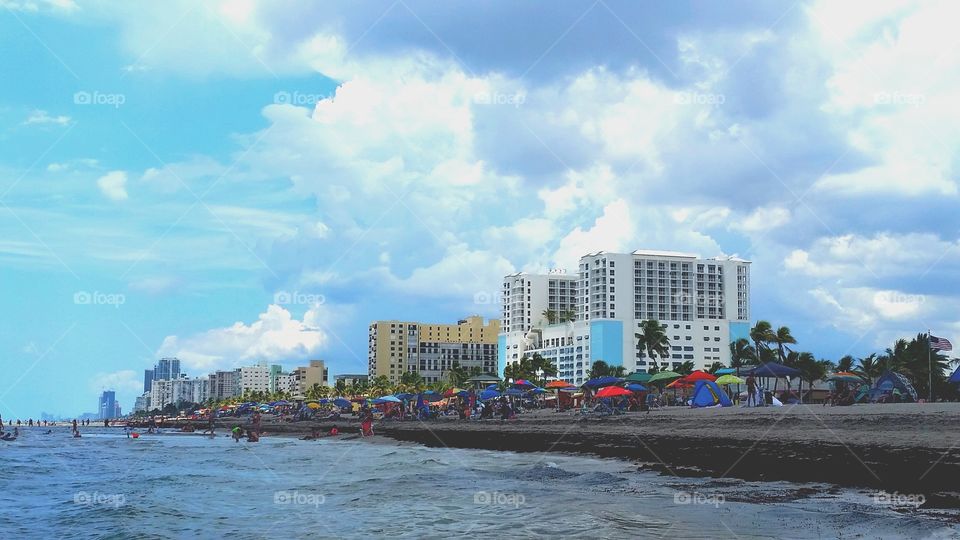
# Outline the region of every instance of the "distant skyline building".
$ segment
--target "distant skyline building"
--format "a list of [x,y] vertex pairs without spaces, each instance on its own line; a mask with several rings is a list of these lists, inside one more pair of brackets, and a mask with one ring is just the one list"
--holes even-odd
[[495,373],[497,369],[497,337],[500,331],[500,321],[492,318],[485,324],[482,316],[471,316],[452,324],[433,324],[390,320],[373,322],[368,328],[368,374],[371,379],[383,375],[396,384],[404,372],[418,372],[427,383],[441,380],[456,362],[465,369],[478,368],[484,373]]
[[307,390],[315,384],[323,386],[329,386],[328,381],[328,370],[323,360],[310,360],[308,366],[299,367],[291,372],[296,389],[296,393],[300,395],[305,395]]
[[173,357],[171,358],[161,358],[156,365],[154,369],[153,380],[169,380],[178,378],[181,374],[180,367],[180,359]]
[[117,405],[115,391],[111,390],[102,391],[98,404],[98,419],[108,419],[117,417],[118,403]]
[[154,378],[154,369],[148,369],[144,371],[144,383],[143,392],[150,392],[152,382]]
[[[708,368],[714,361],[729,365],[729,342],[748,337],[750,310],[750,262],[732,257],[705,259],[693,254],[664,251],[639,250],[632,253],[613,253],[601,252],[585,255],[579,261],[576,287],[575,320],[548,324],[541,311],[560,305],[561,287],[559,278],[551,280],[554,274],[505,276],[503,294],[504,332],[499,335],[500,369],[526,355],[538,354],[553,361],[558,370],[558,378],[577,384],[585,382],[593,362],[600,360],[614,366],[623,366],[627,372],[647,371],[656,363],[660,369],[674,369],[689,360],[699,369]],[[670,352],[666,358],[647,358],[646,351],[637,349],[636,335],[643,320],[658,319],[670,341]],[[564,289],[568,298],[570,285],[568,281]]]

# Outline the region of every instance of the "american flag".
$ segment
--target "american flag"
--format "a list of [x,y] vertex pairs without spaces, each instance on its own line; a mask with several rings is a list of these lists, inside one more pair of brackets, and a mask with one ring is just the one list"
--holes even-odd
[[930,334],[929,338],[930,344],[931,349],[935,350],[946,351],[952,351],[952,344],[948,339],[944,338],[939,338]]

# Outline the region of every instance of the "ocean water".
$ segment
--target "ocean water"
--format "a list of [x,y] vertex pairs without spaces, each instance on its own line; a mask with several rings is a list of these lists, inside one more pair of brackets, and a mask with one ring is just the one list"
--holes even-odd
[[384,438],[305,441],[270,436],[257,443],[236,442],[222,434],[214,439],[197,435],[159,434],[128,440],[120,429],[87,429],[81,439],[72,439],[64,428],[46,436],[43,429],[26,430],[15,443],[0,442],[0,534],[6,538],[336,538],[441,536],[498,538],[563,537],[623,538],[958,538],[960,534],[954,516],[880,505],[871,493],[812,484],[757,483],[728,480],[684,478],[639,471],[633,463],[578,456],[437,448],[399,444]]

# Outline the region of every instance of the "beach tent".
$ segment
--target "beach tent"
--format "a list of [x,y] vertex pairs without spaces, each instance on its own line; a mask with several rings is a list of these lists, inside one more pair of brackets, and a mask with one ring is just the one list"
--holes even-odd
[[697,381],[690,403],[693,408],[718,406],[727,407],[732,406],[732,402],[725,392],[723,392],[715,382],[707,380]]
[[910,382],[901,374],[891,371],[887,371],[878,378],[871,392],[871,400],[875,399],[880,395],[894,392],[894,390],[899,390],[901,397],[905,399],[908,397],[911,401],[916,402],[918,398],[916,391]]
[[960,368],[959,366],[950,377],[948,380],[948,382],[956,384],[960,384]]

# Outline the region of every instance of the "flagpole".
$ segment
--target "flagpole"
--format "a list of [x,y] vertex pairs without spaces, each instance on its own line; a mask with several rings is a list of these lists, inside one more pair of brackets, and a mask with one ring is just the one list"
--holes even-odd
[[932,333],[928,328],[928,385],[928,402],[932,402],[932,352],[931,339]]

